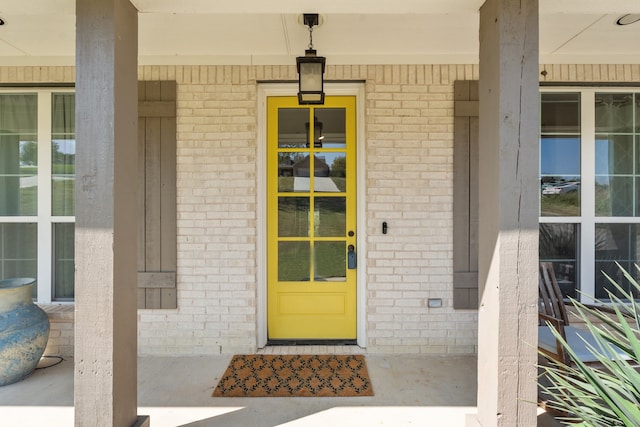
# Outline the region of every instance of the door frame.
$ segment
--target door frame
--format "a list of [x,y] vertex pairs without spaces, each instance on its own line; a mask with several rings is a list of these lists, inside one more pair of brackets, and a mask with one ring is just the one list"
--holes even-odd
[[[296,96],[298,88],[297,83],[258,83],[257,134],[256,178],[257,186],[257,214],[256,269],[257,285],[256,294],[257,348],[266,347],[268,338],[267,323],[267,167],[267,128],[267,96]],[[357,256],[356,315],[357,345],[366,348],[366,256],[366,217],[364,208],[366,199],[365,159],[364,102],[365,87],[364,82],[348,82],[346,83],[325,83],[324,87],[326,96],[356,96],[356,184]]]

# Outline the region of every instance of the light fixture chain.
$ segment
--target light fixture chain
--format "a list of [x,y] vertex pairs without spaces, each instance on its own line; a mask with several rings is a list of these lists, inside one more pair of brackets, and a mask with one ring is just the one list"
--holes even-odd
[[313,35],[312,37],[313,30],[313,26],[310,25],[309,28],[309,43],[308,48],[312,50],[313,48]]

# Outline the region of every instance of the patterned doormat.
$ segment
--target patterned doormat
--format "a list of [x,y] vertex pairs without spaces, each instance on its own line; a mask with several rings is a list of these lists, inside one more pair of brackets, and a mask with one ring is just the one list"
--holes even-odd
[[214,391],[213,397],[288,397],[295,396],[318,397],[353,396],[372,396],[373,392],[363,355],[235,355]]

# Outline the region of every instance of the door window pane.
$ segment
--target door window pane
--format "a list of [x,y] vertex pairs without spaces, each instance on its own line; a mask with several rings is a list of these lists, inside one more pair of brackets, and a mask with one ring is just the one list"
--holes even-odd
[[310,279],[311,251],[309,242],[278,242],[278,281],[303,281],[308,282]]
[[54,244],[53,265],[54,270],[53,279],[53,296],[54,300],[70,300],[74,298],[74,234],[75,224],[71,223],[59,223],[54,225],[54,231],[53,240]]
[[346,148],[346,110],[343,108],[316,108],[314,121],[316,124],[316,132],[315,143],[320,142],[322,148]]
[[309,181],[310,165],[310,156],[309,152],[280,152],[278,155],[278,192],[308,192],[310,187]]
[[316,242],[314,246],[314,255],[315,277],[315,281],[346,281],[346,249],[345,242]]
[[314,204],[314,227],[315,235],[319,237],[334,237],[346,235],[346,198],[342,197],[316,197]]
[[310,207],[309,198],[305,197],[278,197],[278,237],[308,237],[310,228],[309,221],[309,211]]
[[321,152],[316,154],[315,159],[315,177],[314,187],[316,192],[346,192],[346,153],[342,152]]
[[596,224],[595,231],[595,297],[601,299],[608,299],[607,290],[615,293],[614,288],[603,273],[607,274],[615,281],[627,289],[631,289],[630,285],[616,264],[620,264],[624,268],[637,280],[640,278],[637,270],[633,264],[640,263],[638,250],[640,242],[640,224]]
[[31,216],[37,214],[37,96],[32,94],[0,94],[0,216]]
[[308,129],[310,113],[308,109],[299,109],[295,108],[287,109],[278,109],[278,147],[283,148],[303,148],[308,146]]
[[564,297],[577,297],[578,269],[577,257],[579,244],[578,224],[558,224],[544,223],[540,224],[539,245],[539,257],[541,262],[553,262],[555,275]]
[[56,216],[74,216],[75,165],[75,94],[52,94],[52,214]]

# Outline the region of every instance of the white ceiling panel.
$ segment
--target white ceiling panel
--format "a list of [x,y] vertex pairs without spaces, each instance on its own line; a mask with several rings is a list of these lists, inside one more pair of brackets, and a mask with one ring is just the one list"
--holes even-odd
[[285,35],[280,15],[265,15],[175,14],[144,14],[139,17],[139,42],[141,55],[252,55],[256,54],[271,55],[287,55]]
[[485,0],[402,0],[386,1],[364,0],[324,0],[320,3],[316,0],[223,0],[132,0],[133,4],[141,11],[147,13],[161,12],[166,13],[236,13],[259,14],[282,13],[286,14],[313,13],[321,13],[332,14],[339,13],[362,14],[394,14],[429,13],[433,14],[454,13],[476,13]]
[[629,55],[630,59],[635,57],[634,62],[637,62],[640,51],[639,47],[640,41],[640,22],[631,25],[621,26],[615,24],[619,16],[617,15],[605,15],[587,29],[566,42],[566,44],[555,53],[562,54],[612,54]]
[[[483,0],[404,0],[384,1],[362,0],[269,0],[131,0],[140,9],[139,28],[140,64],[294,64],[296,56],[302,55],[308,44],[308,31],[299,21],[302,12],[319,12],[323,23],[314,29],[314,46],[320,55],[326,56],[328,64],[405,63],[427,63],[432,62],[461,63],[478,62],[478,12]],[[615,22],[623,13],[640,13],[640,0],[540,0],[540,60],[544,63],[640,63],[640,22],[627,26],[615,26]],[[75,0],[0,0],[0,15],[7,23],[0,27],[0,64],[73,64],[75,52]]]
[[26,56],[73,56],[75,52],[75,16],[67,14],[52,14],[48,15],[16,15],[2,16],[8,22],[0,28],[0,41],[7,43]]

